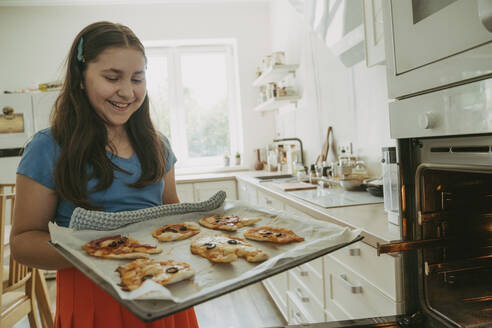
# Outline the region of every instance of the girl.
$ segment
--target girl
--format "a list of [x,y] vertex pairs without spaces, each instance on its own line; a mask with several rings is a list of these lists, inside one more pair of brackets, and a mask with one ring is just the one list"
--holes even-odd
[[75,38],[68,57],[66,77],[51,118],[51,128],[38,132],[26,147],[17,171],[17,196],[11,238],[11,250],[17,261],[33,267],[58,270],[55,327],[198,327],[195,314],[192,308],[149,324],[143,323],[82,274],[47,244],[49,240],[48,223],[53,218],[58,225],[68,226],[75,206],[112,212],[139,209],[179,202],[176,191],[174,172],[175,157],[166,138],[158,134],[151,123],[149,112],[149,102],[146,90],[145,71],[146,59],[143,45],[128,27],[107,22],[97,22],[86,27]]

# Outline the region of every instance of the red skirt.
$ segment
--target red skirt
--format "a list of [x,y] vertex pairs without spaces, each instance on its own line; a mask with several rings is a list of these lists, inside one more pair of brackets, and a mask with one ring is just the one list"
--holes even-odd
[[56,305],[55,328],[113,328],[193,328],[198,327],[197,320],[193,308],[188,309],[173,315],[168,316],[150,323],[143,322],[125,308],[78,270],[74,268],[70,268],[57,271],[57,288]]

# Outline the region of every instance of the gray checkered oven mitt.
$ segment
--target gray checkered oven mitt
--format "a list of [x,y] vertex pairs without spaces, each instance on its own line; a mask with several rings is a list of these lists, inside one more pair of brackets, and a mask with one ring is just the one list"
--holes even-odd
[[139,210],[116,212],[108,212],[88,210],[78,207],[73,211],[69,227],[75,230],[95,230],[104,231],[117,229],[127,225],[153,219],[160,217],[196,212],[209,211],[216,209],[222,205],[226,197],[226,191],[219,191],[206,201],[193,203],[182,203],[163,205]]

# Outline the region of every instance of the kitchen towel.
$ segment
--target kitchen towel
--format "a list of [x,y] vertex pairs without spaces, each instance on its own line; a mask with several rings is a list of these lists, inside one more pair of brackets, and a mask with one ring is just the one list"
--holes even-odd
[[209,211],[216,209],[222,205],[226,197],[226,191],[219,191],[206,201],[193,203],[182,203],[162,205],[144,209],[131,211],[111,212],[96,211],[88,210],[78,207],[73,211],[70,223],[69,228],[76,230],[95,230],[104,231],[117,229],[127,225],[153,219],[164,216],[183,214],[194,212]]

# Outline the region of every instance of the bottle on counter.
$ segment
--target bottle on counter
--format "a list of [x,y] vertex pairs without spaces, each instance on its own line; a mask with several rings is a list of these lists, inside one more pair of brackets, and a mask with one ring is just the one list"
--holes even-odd
[[316,168],[315,164],[311,164],[309,169],[308,174],[309,182],[313,184],[316,184],[318,179],[317,178],[316,172]]
[[302,164],[297,164],[296,172],[297,180],[301,182],[306,180],[307,178],[307,176],[305,168]]

